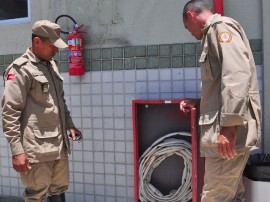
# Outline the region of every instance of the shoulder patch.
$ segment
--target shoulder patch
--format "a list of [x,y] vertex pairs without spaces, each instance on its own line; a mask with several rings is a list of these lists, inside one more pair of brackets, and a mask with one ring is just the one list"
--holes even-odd
[[21,65],[25,64],[28,60],[29,59],[22,57],[18,58],[12,63],[18,66],[23,66]]
[[221,32],[218,37],[219,41],[219,42],[224,43],[229,43],[232,39],[232,34],[230,32],[224,31],[225,32]]
[[7,79],[5,80],[14,80],[16,76],[15,74],[10,73],[7,75]]

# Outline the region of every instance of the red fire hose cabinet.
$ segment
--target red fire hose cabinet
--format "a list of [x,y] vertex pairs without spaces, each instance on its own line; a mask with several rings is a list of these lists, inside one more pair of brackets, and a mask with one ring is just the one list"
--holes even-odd
[[181,112],[179,106],[181,100],[133,100],[132,106],[133,114],[134,159],[134,202],[165,201],[176,202],[180,201],[185,202],[201,202],[200,196],[202,191],[204,170],[204,159],[199,156],[199,137],[197,121],[198,110],[195,108],[188,113]]

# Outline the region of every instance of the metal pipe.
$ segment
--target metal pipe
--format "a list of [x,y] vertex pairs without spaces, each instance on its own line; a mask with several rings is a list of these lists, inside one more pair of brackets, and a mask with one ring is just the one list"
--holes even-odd
[[222,15],[224,15],[224,11],[223,0],[213,0],[214,8],[214,13],[218,13]]

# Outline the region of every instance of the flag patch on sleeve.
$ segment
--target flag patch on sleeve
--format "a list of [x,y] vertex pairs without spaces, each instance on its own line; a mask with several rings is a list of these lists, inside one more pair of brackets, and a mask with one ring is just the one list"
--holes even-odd
[[10,73],[9,75],[8,73],[7,80],[14,80],[16,76],[15,74]]

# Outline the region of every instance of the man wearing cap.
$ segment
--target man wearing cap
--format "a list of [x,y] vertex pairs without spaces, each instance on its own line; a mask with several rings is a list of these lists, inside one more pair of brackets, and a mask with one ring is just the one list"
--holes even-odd
[[58,48],[68,48],[67,44],[60,38],[60,26],[47,20],[36,21],[32,28],[32,46],[19,58],[14,61],[7,69],[4,75],[5,85],[2,101],[3,130],[11,148],[13,168],[21,175],[21,179],[26,188],[24,194],[25,202],[36,201],[44,201],[47,193],[49,195],[47,201],[52,202],[65,202],[65,197],[64,192],[68,189],[69,179],[68,152],[70,154],[70,144],[67,132],[68,130],[72,135],[71,139],[75,141],[75,134],[79,134],[82,137],[81,133],[74,125],[64,99],[63,83],[63,79],[60,75],[57,65],[53,58],[58,51]]

